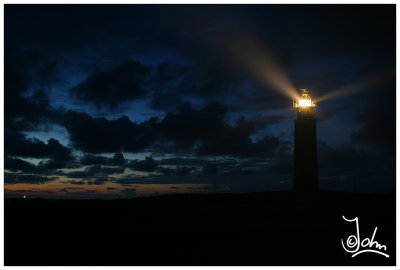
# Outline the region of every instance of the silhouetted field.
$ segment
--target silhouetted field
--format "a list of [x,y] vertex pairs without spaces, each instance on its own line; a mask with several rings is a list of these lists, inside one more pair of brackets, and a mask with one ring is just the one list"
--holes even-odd
[[[174,195],[126,200],[79,200],[9,199],[5,201],[5,265],[11,265],[395,265],[395,196],[351,194],[345,193],[322,192],[314,195],[298,195],[287,192],[272,192],[270,193],[189,195]],[[378,227],[375,240],[387,246],[388,258],[372,253],[364,253],[352,258],[350,253],[346,253],[341,246],[341,238],[347,239],[350,234],[355,234],[355,223],[347,223],[342,219],[343,215],[349,218],[359,217],[361,238],[371,238],[374,228]]]

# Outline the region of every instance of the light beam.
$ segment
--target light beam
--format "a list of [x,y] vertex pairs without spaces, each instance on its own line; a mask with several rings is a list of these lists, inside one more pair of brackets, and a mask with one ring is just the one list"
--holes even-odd
[[259,81],[264,84],[292,99],[298,100],[299,96],[296,89],[293,85],[288,77],[278,63],[276,58],[266,44],[259,39],[247,33],[241,32],[239,35],[237,30],[234,34],[224,34],[218,38],[218,43],[223,45],[220,48],[222,53],[229,59],[232,60],[234,65],[244,69],[244,71],[255,77]]
[[315,101],[319,103],[322,102],[329,100],[346,96],[354,94],[360,91],[365,91],[369,89],[371,89],[372,86],[376,86],[383,82],[388,78],[393,75],[392,73],[388,72],[383,72],[369,78],[361,80],[358,81],[340,88],[320,97],[315,99]]

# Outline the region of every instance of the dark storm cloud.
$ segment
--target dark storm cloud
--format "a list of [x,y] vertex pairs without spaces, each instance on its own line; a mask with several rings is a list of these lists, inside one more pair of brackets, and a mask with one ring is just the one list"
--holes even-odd
[[108,158],[103,156],[87,154],[83,156],[80,160],[81,165],[99,165],[116,166],[120,166],[125,165],[126,161],[122,153],[115,153],[113,157],[112,158]]
[[159,165],[175,165],[180,164],[178,165],[195,166],[202,165],[207,162],[207,161],[202,158],[192,158],[188,157],[186,158],[174,157],[172,158],[166,158],[158,160]]
[[58,140],[52,138],[47,141],[47,144],[40,140],[36,138],[26,138],[26,134],[10,132],[9,130],[5,130],[5,154],[7,155],[24,157],[43,158],[48,158],[52,159],[56,161],[69,161],[73,159],[72,150],[60,144]]
[[144,86],[147,76],[151,73],[152,68],[136,61],[126,60],[119,65],[113,68],[105,70],[105,69],[98,67],[81,83],[69,91],[72,95],[89,103],[93,104],[98,107],[105,107],[109,109],[114,109],[125,102],[144,97],[146,93]]
[[[99,179],[102,177],[109,175],[123,173],[127,167],[124,166],[127,162],[123,157],[121,153],[116,153],[113,158],[107,158],[99,156],[95,156],[87,155],[81,159],[81,162],[72,162],[69,160],[59,160],[55,159],[43,160],[36,165],[21,159],[5,156],[5,169],[14,172],[20,172],[26,174],[36,174],[62,176],[70,178],[91,179]],[[58,169],[72,168],[77,169],[87,165],[92,165],[87,167],[83,170],[79,170],[64,172]]]
[[159,63],[152,73],[153,68],[136,61],[130,60],[126,61],[111,69],[105,70],[98,67],[91,72],[87,79],[69,90],[70,94],[75,97],[94,105],[98,108],[116,109],[120,104],[149,96],[153,108],[164,110],[170,110],[182,103],[189,97],[195,97],[208,101],[214,98],[229,95],[235,96],[243,94],[240,88],[245,78],[239,73],[232,70],[225,64],[221,62],[202,63],[202,62],[189,65],[184,65],[167,62]]
[[[132,160],[124,159],[122,153],[116,153],[113,158],[109,158],[101,156],[90,155],[86,155],[80,160],[82,165],[94,165],[89,167],[84,171],[77,171],[64,174],[69,177],[84,178],[92,177],[101,172],[104,174],[122,173],[125,168],[129,168],[136,171],[151,172],[157,171],[168,174],[177,170],[164,169],[159,166],[162,164],[177,165],[181,165],[189,163],[184,159],[173,159],[169,161],[161,160],[156,160],[152,157],[147,157],[143,160]],[[113,166],[115,167],[106,167],[100,165]],[[108,168],[108,171],[105,169]]]
[[53,174],[57,175],[57,169],[66,168],[74,168],[80,165],[74,162],[70,162],[69,160],[54,160],[56,159],[42,160],[36,165],[18,158],[15,158],[6,156],[5,158],[4,169],[12,171],[19,171],[25,173],[45,174],[46,175]]
[[190,166],[192,167],[184,166],[177,166],[176,168],[172,169],[173,168],[168,168],[162,167],[158,169],[158,172],[160,172],[165,175],[172,176],[185,176],[190,174],[195,168],[196,167]]
[[50,177],[38,175],[30,174],[10,173],[5,172],[4,175],[4,182],[7,184],[27,183],[32,184],[41,184],[56,180],[58,178],[54,177]]
[[152,172],[156,170],[158,167],[159,166],[156,160],[152,157],[146,157],[145,160],[137,161],[138,160],[131,161],[129,162],[128,167],[138,171]]
[[185,176],[192,172],[194,169],[194,167],[179,167],[175,169],[175,174],[179,176]]
[[226,116],[227,110],[226,106],[218,103],[210,103],[201,109],[197,110],[193,109],[190,103],[185,103],[178,108],[175,112],[169,112],[160,124],[162,130],[166,137],[173,140],[176,148],[191,148],[197,139],[209,141],[213,140],[215,137],[217,125],[218,126],[224,123],[224,117]]
[[[58,74],[58,59],[37,50],[30,50],[18,52],[11,49],[5,58],[5,156],[5,169],[30,173],[47,173],[55,169],[67,167],[69,162],[73,161],[73,157],[72,150],[60,144],[58,140],[51,138],[46,143],[36,138],[27,138],[23,132],[35,130],[42,128],[47,129],[47,126],[55,121],[59,121],[60,111],[51,107],[51,102],[46,91],[52,85],[60,81]],[[19,157],[45,158],[49,160],[42,161],[37,165],[32,164],[17,158],[13,158],[10,156]],[[35,182],[40,181],[48,181],[37,176],[29,175],[27,176],[21,175],[21,181]]]
[[[142,151],[147,148],[155,151],[170,152],[183,151],[187,153],[193,152],[203,155],[214,154],[214,142],[218,143],[218,155],[252,156],[263,155],[271,156],[286,144],[276,137],[270,135],[266,135],[256,142],[253,142],[250,136],[272,124],[279,123],[284,118],[277,116],[266,116],[254,117],[250,119],[240,118],[233,125],[227,124],[227,109],[225,105],[213,102],[207,104],[202,108],[198,110],[192,108],[191,104],[187,103],[180,106],[177,110],[167,113],[164,119],[160,120],[153,118],[138,124],[123,116],[115,120],[108,120],[104,118],[95,118],[85,113],[69,111],[64,116],[63,124],[69,133],[72,143],[76,149],[92,153],[119,152],[117,151],[134,152]],[[108,162],[103,158],[98,157],[96,163]],[[88,163],[90,158],[83,157],[83,162]]]
[[59,112],[50,105],[51,102],[47,93],[47,90],[51,85],[60,80],[57,72],[59,64],[57,60],[37,51],[29,51],[17,52],[11,49],[5,56],[5,97],[5,122],[7,129],[14,129],[15,131],[26,130],[33,130],[48,123],[48,122],[57,120],[59,116]]
[[92,185],[103,185],[104,183],[109,181],[110,180],[109,177],[105,176],[101,176],[103,177],[98,177],[94,179],[94,180],[87,183],[87,184]]
[[158,135],[155,129],[157,119],[153,118],[149,120],[139,124],[130,121],[128,117],[123,116],[115,120],[108,120],[105,118],[95,118],[85,113],[69,111],[64,114],[63,124],[69,133],[71,142],[76,149],[85,151],[91,153],[100,153],[125,151],[126,152],[135,152],[142,151],[154,141],[154,137]]
[[29,96],[22,96],[22,93],[13,97],[10,95],[5,97],[5,121],[7,124],[9,129],[29,131],[34,130],[41,126],[44,127],[49,123],[59,120],[59,111],[55,109],[50,107],[50,103],[49,98],[46,92],[42,90],[38,90]]
[[15,171],[19,171],[23,173],[29,173],[49,175],[59,175],[56,169],[78,168],[79,164],[73,160],[62,160],[52,159],[42,160],[36,165],[32,163],[23,160],[19,158],[5,156],[5,160],[4,167],[6,170]]
[[102,175],[106,175],[123,173],[125,170],[125,168],[117,167],[113,167],[97,165],[94,165],[87,168],[87,171],[97,175],[99,174]]
[[[205,155],[214,154],[216,149],[218,155],[247,156],[255,156],[259,155],[266,156],[272,156],[277,149],[284,146],[280,140],[273,136],[266,135],[257,142],[253,142],[250,136],[259,130],[267,128],[270,124],[279,123],[283,117],[270,116],[258,117],[250,119],[240,118],[232,125],[226,123],[227,111],[227,106],[213,102],[209,103],[199,110],[193,109],[190,104],[186,103],[179,107],[176,112],[172,112],[168,113],[160,124],[162,130],[166,137],[171,139],[174,143],[173,147],[180,149],[194,148],[195,152]],[[200,146],[195,144],[200,141]]]
[[85,171],[75,171],[64,173],[59,172],[60,175],[63,175],[69,178],[86,179],[88,179],[94,177],[95,175],[94,173],[88,170],[83,170]]
[[59,171],[58,170],[58,175],[62,175],[71,178],[83,179],[85,180],[95,178],[99,179],[109,175],[122,173],[126,170],[125,169],[124,167],[114,167],[99,165],[93,165],[85,168],[85,170],[81,171],[72,171],[64,173]]
[[7,134],[12,133],[18,133],[22,131],[34,131],[40,129],[48,129],[52,123],[59,122],[61,110],[51,107],[48,94],[43,90],[37,90],[30,94],[25,93],[26,89],[20,91],[17,89],[10,89],[11,86],[7,85],[7,79],[6,77],[5,90],[5,101],[4,120],[6,127],[6,140],[7,138]]
[[31,163],[18,158],[14,158],[8,157],[6,155],[4,162],[4,167],[6,170],[15,171],[19,171],[27,173],[40,173],[44,171],[42,170],[33,164]]
[[43,169],[52,170],[56,169],[73,167],[76,165],[71,164],[67,161],[63,160],[57,160],[51,159],[44,162],[42,160],[39,164],[38,167]]

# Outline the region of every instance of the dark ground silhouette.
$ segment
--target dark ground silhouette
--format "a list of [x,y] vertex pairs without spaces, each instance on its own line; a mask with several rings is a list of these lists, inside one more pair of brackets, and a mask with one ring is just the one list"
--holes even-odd
[[[330,192],[322,192],[312,195],[298,195],[288,192],[268,192],[270,193],[190,195],[171,195],[148,198],[112,200],[54,200],[32,199],[5,199],[5,265],[11,265],[395,265],[395,195],[368,195]],[[372,236],[374,228],[378,227],[375,239],[386,246],[390,259],[373,253],[361,254],[354,258],[343,250],[340,240],[355,233],[355,224],[346,223],[342,218],[343,215],[349,218],[359,217],[361,238]]]

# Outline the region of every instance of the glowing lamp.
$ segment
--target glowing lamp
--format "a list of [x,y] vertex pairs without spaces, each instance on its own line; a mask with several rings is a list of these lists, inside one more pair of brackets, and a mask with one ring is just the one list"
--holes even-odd
[[299,106],[302,107],[308,106],[312,106],[312,101],[310,100],[299,100]]
[[299,89],[303,92],[302,93],[298,101],[294,101],[293,107],[295,108],[304,107],[314,107],[317,105],[313,103],[310,96],[309,95],[307,89]]

